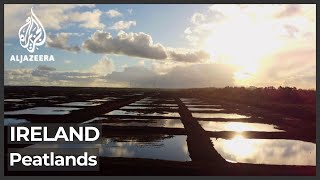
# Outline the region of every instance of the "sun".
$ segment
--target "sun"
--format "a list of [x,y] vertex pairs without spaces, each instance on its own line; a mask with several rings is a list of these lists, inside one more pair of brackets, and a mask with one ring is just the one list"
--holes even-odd
[[212,61],[219,63],[235,65],[237,67],[237,71],[234,76],[235,80],[240,82],[250,78],[257,73],[264,57],[277,50],[282,44],[281,38],[279,38],[279,32],[273,28],[273,24],[269,24],[265,22],[256,21],[253,17],[242,15],[244,16],[234,17],[214,27],[210,33],[207,36],[203,42],[204,48],[206,51],[210,53],[214,60]]

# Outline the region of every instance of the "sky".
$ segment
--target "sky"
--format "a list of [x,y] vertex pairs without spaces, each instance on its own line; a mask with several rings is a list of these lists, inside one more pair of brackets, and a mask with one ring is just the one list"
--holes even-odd
[[[256,5],[234,4],[179,4],[175,5],[159,4],[150,5],[136,4],[89,5],[85,4],[4,4],[4,85],[78,86],[95,87],[130,87],[153,88],[196,88],[200,87],[253,86],[261,87],[270,86],[288,86],[306,89],[316,89],[316,4],[276,4]],[[20,45],[19,30],[26,23],[26,19],[31,16],[31,8],[35,15],[42,25],[46,34],[45,43],[31,53]],[[9,61],[12,55],[53,55],[56,61],[44,62],[23,62]]]

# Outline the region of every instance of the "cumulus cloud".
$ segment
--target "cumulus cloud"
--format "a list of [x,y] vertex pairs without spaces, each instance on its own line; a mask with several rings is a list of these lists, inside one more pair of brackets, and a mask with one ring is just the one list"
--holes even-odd
[[118,11],[114,9],[112,9],[106,12],[106,14],[111,18],[115,17],[122,16],[122,15],[123,14]]
[[[7,85],[30,86],[82,86],[86,87],[93,86],[95,87],[100,86],[112,86],[108,84],[101,78],[92,73],[84,72],[70,72],[48,71],[41,71],[40,72],[38,68],[34,69],[30,69],[23,68],[19,69],[8,69],[4,71],[4,84]],[[99,84],[96,83],[99,82]]]
[[4,70],[4,84],[7,85],[33,85],[37,84],[37,82],[41,81],[40,78],[34,78],[31,73],[32,73],[32,69],[24,68],[20,68],[22,69],[8,69]]
[[120,21],[116,22],[112,27],[111,25],[110,29],[119,30],[123,30],[128,29],[132,26],[136,26],[136,21]]
[[191,17],[191,22],[194,24],[200,24],[204,22],[206,20],[206,16],[203,14],[196,12],[198,13],[193,14],[192,19]]
[[40,86],[91,86],[91,84],[97,80],[102,78],[95,73],[85,72],[67,72],[52,70],[44,70],[39,67],[35,69],[27,69],[25,68],[4,70],[4,85],[15,85],[24,86],[22,85],[29,86],[31,85]]
[[[124,72],[113,72],[114,68],[113,61],[105,57],[86,69],[85,73],[81,71],[63,72],[47,66],[40,66],[34,69],[28,69],[24,68],[5,71],[5,82],[11,84],[27,83],[40,85],[44,82],[51,84],[93,84],[107,83],[107,79],[112,80],[114,84],[124,84],[135,87],[143,86],[154,87],[189,87],[193,85],[197,87],[208,86],[222,86],[218,78],[221,77],[229,85],[234,84],[229,72],[234,72],[224,66],[207,64],[195,65],[195,63],[202,63],[207,61],[211,58],[208,52],[214,55],[214,60],[220,63],[235,65],[247,71],[242,74],[250,75],[254,79],[245,81],[252,85],[291,85],[302,87],[315,87],[316,60],[315,56],[316,42],[316,6],[311,4],[307,5],[213,5],[203,12],[199,11],[186,19],[190,23],[183,33],[193,46],[189,49],[183,49],[168,47],[158,42],[154,42],[151,35],[141,32],[129,33],[122,31],[136,25],[136,21],[120,21],[107,28],[120,31],[116,36],[100,30],[106,28],[100,20],[102,16],[116,17],[123,16],[118,10],[110,10],[106,12],[96,9],[94,5],[21,5],[6,4],[4,8],[4,31],[5,37],[17,37],[17,32],[30,13],[30,8],[34,6],[34,11],[44,26],[46,30],[56,30],[60,33],[62,29],[72,26],[89,29],[100,29],[94,33],[79,46],[71,44],[69,40],[76,34],[66,33],[48,34],[47,46],[73,52],[84,50],[94,53],[122,55],[156,60],[151,62],[157,65],[157,69],[149,69],[144,67],[143,59],[138,67],[128,67],[123,65]],[[219,74],[218,66],[229,73]],[[131,10],[123,11],[131,14]],[[72,61],[65,61],[66,65]],[[205,66],[211,67],[209,71]]]
[[36,69],[32,70],[31,75],[35,77],[47,78],[48,81],[61,81],[61,80],[65,81],[69,80],[70,81],[77,81],[95,77],[98,76],[94,73],[88,72],[76,72],[78,71],[70,72],[56,71],[56,69],[52,67],[46,66],[38,66]]
[[100,22],[100,17],[102,14],[102,12],[100,10],[96,9],[92,11],[82,12],[74,12],[69,14],[68,16],[70,21],[75,22],[81,23],[78,25],[81,27],[92,29],[102,29],[106,26],[104,24]]
[[142,32],[136,33],[130,33],[120,32],[116,37],[112,37],[111,33],[107,32],[97,31],[88,39],[83,42],[83,48],[91,52],[96,53],[113,54],[117,54],[137,57],[153,59],[166,59],[167,55],[165,49],[162,45],[158,43],[154,44],[151,36]]
[[164,74],[158,74],[155,70],[147,68],[141,64],[141,66],[125,67],[122,72],[118,72],[114,71],[110,73],[113,69],[112,61],[104,57],[91,67],[89,71],[57,71],[54,67],[46,66],[39,66],[34,69],[27,69],[23,68],[19,69],[7,69],[4,73],[4,77],[5,85],[37,85],[60,86],[92,86],[127,87],[165,88],[180,88],[203,87],[222,87],[234,85],[233,74],[234,69],[230,66],[219,64],[194,64],[186,66],[176,66]]
[[104,57],[104,58],[100,60],[90,68],[90,71],[100,75],[103,75],[104,76],[111,73],[114,69],[114,65],[112,60],[111,60],[106,57]]
[[[33,9],[35,13],[39,19],[42,23],[45,29],[51,29],[58,30],[62,29],[68,24],[75,22],[79,22],[86,23],[83,17],[81,18],[81,20],[76,19],[74,15],[77,14],[83,16],[83,14],[87,14],[89,16],[92,14],[90,10],[80,13],[78,9],[78,8],[82,7],[93,8],[95,7],[95,5],[81,4],[75,5],[77,4],[55,4],[51,5],[45,4],[42,4],[38,5],[32,5],[34,9]],[[93,21],[90,23],[96,23],[96,21],[100,21],[100,17],[96,17],[96,19],[91,18],[87,17],[87,21]],[[26,11],[28,15],[30,12],[30,8],[23,8],[19,10],[21,10]],[[26,12],[25,15],[20,17],[26,17]]]
[[[4,37],[10,37],[17,36],[18,31],[20,27],[24,24],[27,16],[26,16],[28,11],[25,10],[29,9],[29,12],[32,5],[13,4],[4,4],[4,27],[3,25],[4,31]],[[22,18],[25,17],[26,17],[26,18]]]
[[180,88],[203,87],[221,87],[230,86],[234,85],[233,74],[233,68],[229,66],[220,64],[195,64],[188,66],[178,66],[171,69],[168,73],[164,74],[159,74],[154,71],[147,68],[143,66],[130,67],[126,67],[123,72],[114,72],[107,76],[106,77],[108,81],[121,82],[125,84],[129,87],[135,87],[158,88]]
[[46,65],[40,65],[33,69],[28,68],[6,69],[4,72],[4,79],[5,85],[36,85],[59,86],[121,86],[121,84],[115,83],[112,84],[108,83],[104,77],[109,74],[114,70],[114,65],[111,59],[104,57],[91,66],[88,70],[84,71],[75,70],[71,71],[60,71],[53,67]]
[[46,45],[49,47],[51,47],[64,50],[67,51],[74,52],[78,52],[82,49],[78,46],[70,46],[68,43],[68,41],[71,36],[77,35],[79,34],[67,33],[58,33],[54,35],[50,34],[47,36]]
[[4,84],[7,85],[29,86],[33,85],[36,86],[41,85],[41,86],[66,85],[66,86],[71,85],[70,81],[61,80],[61,77],[58,81],[53,78],[55,73],[55,69],[51,67],[45,66],[47,67],[42,67],[40,66],[34,69],[27,68],[9,69],[4,70]]
[[180,51],[176,49],[170,49],[172,50],[168,50],[169,58],[170,60],[182,62],[202,62],[206,61],[210,59],[210,54],[209,54],[206,52],[201,50],[197,51],[193,51],[185,50]]
[[[30,10],[32,6],[34,12],[43,25],[46,30],[52,29],[55,30],[59,30],[64,28],[71,24],[75,24],[83,28],[100,29],[105,26],[100,22],[101,11],[96,9],[92,11],[90,9],[94,8],[96,5],[78,4],[55,4],[51,5],[43,4],[5,4],[4,7],[4,34],[5,38],[16,37],[20,27],[24,24],[28,16],[30,16]],[[84,7],[90,10],[80,12],[78,8],[84,8]]]
[[185,29],[184,33],[187,34],[191,34],[192,32],[190,28],[191,27],[189,27]]
[[193,63],[200,62],[204,62],[210,59],[210,55],[206,51],[200,50],[195,50],[179,48],[165,47],[159,43],[154,43],[151,36],[142,32],[136,33],[128,33],[121,31],[114,37],[108,32],[96,31],[91,37],[83,42],[81,46],[75,45],[69,45],[68,42],[71,36],[79,36],[79,34],[71,33],[58,33],[54,35],[49,34],[47,40],[47,46],[72,52],[78,52],[84,49],[90,52],[104,54],[110,54],[123,55],[142,58],[158,60],[165,60],[182,62]]
[[83,43],[82,47],[87,50],[94,53],[113,54],[124,55],[143,58],[159,60],[168,60],[184,62],[200,62],[208,60],[210,56],[207,52],[200,50],[193,50],[173,48],[169,47],[165,47],[159,43],[154,43],[151,36],[142,32],[136,33],[128,33],[121,31],[114,37],[108,32],[97,31],[88,39]]
[[126,85],[128,87],[145,87],[146,85],[149,87],[153,85],[154,87],[156,83],[157,84],[156,78],[156,74],[152,71],[142,66],[139,66],[135,67],[125,67],[124,71],[122,72],[114,72],[109,75],[106,77],[107,81],[118,82],[119,82]]

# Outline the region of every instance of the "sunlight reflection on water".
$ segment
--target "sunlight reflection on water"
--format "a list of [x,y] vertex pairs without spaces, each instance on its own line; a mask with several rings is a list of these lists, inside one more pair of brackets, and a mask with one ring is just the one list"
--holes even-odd
[[316,144],[297,140],[275,139],[247,139],[240,135],[236,135],[235,137],[231,139],[211,138],[214,147],[223,158],[229,161],[254,164],[262,164],[285,165],[307,165],[316,166]]
[[192,113],[192,116],[196,118],[219,118],[232,119],[249,118],[251,117],[249,116],[248,116],[232,113]]
[[209,131],[234,131],[238,132],[249,131],[270,132],[281,132],[284,130],[277,129],[278,127],[274,125],[269,124],[255,123],[235,122],[224,122],[206,121],[198,121],[201,126],[202,126],[204,130]]
[[133,136],[117,137],[103,138],[102,143],[100,144],[37,144],[26,147],[27,148],[57,148],[60,150],[63,148],[74,148],[75,152],[78,151],[83,151],[82,148],[99,148],[99,156],[104,157],[118,157],[137,158],[156,159],[176,161],[191,161],[189,154],[186,140],[187,136],[183,135],[149,135],[147,136]]

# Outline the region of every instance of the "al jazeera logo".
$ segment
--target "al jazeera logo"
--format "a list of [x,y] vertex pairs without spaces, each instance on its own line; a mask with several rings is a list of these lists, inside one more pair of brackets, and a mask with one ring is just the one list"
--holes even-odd
[[46,37],[46,33],[44,28],[42,24],[33,11],[32,7],[30,11],[31,12],[30,16],[26,19],[26,23],[19,29],[18,35],[21,47],[25,49],[29,52],[29,54],[13,55],[11,55],[10,60],[10,61],[22,63],[25,62],[42,62],[55,61],[54,57],[53,55],[41,54],[35,54],[35,52],[39,50],[41,46],[45,45]]

